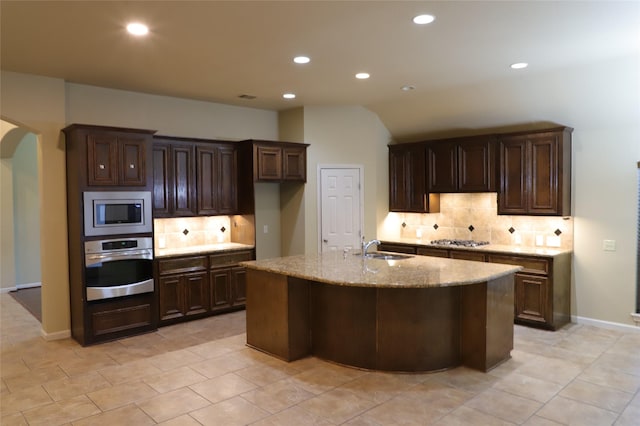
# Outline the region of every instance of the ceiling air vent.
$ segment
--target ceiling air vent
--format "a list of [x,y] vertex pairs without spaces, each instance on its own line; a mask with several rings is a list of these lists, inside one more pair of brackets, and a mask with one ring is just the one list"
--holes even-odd
[[242,99],[252,100],[256,98],[256,96],[247,94],[242,94],[238,96],[238,97]]

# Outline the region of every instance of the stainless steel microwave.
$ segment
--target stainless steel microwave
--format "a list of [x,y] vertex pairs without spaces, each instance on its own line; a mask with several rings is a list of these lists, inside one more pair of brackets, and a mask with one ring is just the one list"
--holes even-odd
[[94,236],[152,233],[152,216],[151,191],[96,191],[96,192],[83,192],[84,210],[84,230],[85,236]]

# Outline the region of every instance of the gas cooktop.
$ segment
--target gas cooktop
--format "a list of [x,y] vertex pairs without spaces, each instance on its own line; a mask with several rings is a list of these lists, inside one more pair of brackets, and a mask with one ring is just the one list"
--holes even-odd
[[430,244],[450,246],[473,247],[488,245],[490,242],[486,241],[466,240],[450,239],[441,239],[437,240],[432,240]]

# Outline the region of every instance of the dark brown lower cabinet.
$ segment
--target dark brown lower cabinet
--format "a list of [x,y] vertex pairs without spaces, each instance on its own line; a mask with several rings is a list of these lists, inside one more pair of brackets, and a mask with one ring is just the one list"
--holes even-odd
[[419,255],[506,264],[523,266],[523,270],[515,274],[514,311],[514,322],[518,324],[554,330],[569,322],[570,316],[571,253],[567,252],[554,256],[541,256],[498,253],[484,249],[480,251],[429,247],[383,242],[379,248],[384,251],[411,252],[412,246],[415,253]]
[[237,265],[242,261],[255,259],[254,250],[243,250],[239,251],[202,255],[184,256],[161,259],[157,260],[157,273],[160,325],[164,325],[244,308],[246,299],[246,277],[245,268]]

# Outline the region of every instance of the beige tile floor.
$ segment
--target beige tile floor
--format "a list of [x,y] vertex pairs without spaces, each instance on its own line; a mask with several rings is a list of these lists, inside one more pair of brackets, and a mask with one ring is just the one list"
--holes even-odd
[[572,324],[555,333],[516,326],[513,358],[487,374],[463,368],[432,374],[390,374],[360,371],[309,358],[291,363],[282,362],[245,346],[245,314],[240,312],[160,329],[156,332],[91,347],[83,348],[70,339],[46,343],[40,336],[40,324],[7,294],[0,296],[1,322],[1,425],[217,425],[424,425],[428,424],[445,425],[640,425],[640,333],[615,331]]

